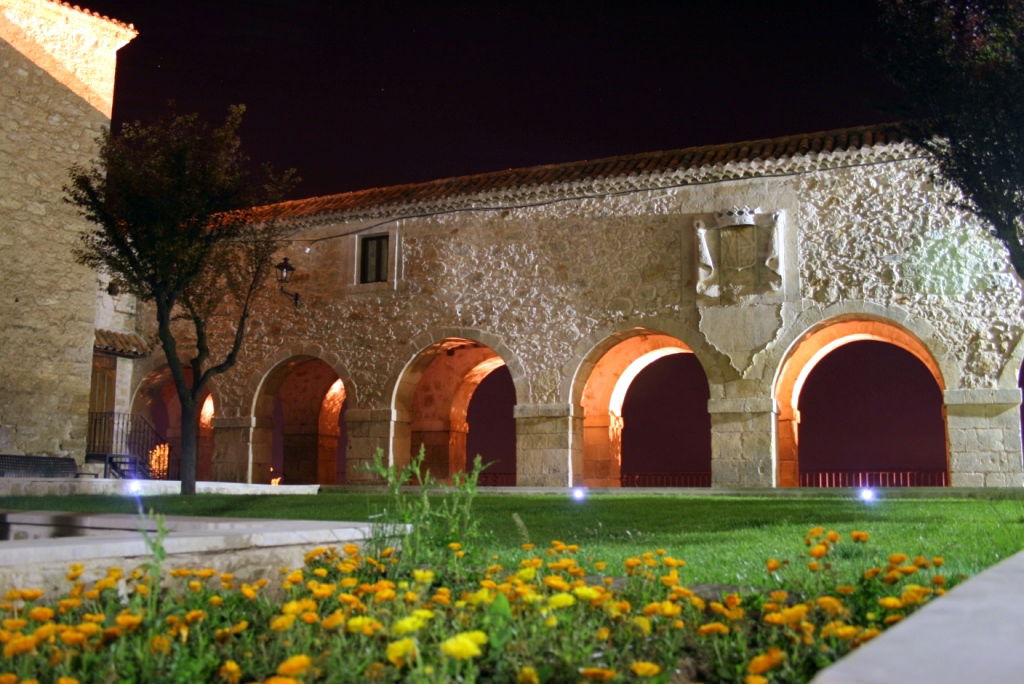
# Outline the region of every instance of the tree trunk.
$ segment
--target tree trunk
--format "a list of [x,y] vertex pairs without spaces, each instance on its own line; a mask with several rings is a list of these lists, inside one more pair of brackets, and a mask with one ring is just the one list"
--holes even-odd
[[181,401],[181,451],[179,464],[181,486],[180,495],[194,495],[196,491],[197,457],[199,408],[198,403],[190,398],[190,401]]

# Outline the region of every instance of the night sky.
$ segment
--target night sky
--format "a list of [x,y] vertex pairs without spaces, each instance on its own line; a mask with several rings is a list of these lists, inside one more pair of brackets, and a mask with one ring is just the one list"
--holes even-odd
[[88,8],[135,25],[140,35],[119,53],[114,122],[155,116],[173,98],[181,109],[221,118],[230,103],[249,106],[242,137],[252,158],[296,169],[305,180],[294,196],[318,195],[517,167],[776,136],[892,120],[896,97],[864,52],[864,41],[876,33],[871,2],[822,3],[805,1],[703,2],[392,2],[234,0],[151,2],[136,0],[89,0]]
[[[180,110],[218,119],[233,102],[248,105],[242,140],[251,157],[279,168],[295,167],[304,180],[292,196],[296,198],[525,166],[760,138],[876,123],[898,118],[900,98],[866,55],[865,43],[877,34],[872,2],[823,3],[819,1],[647,2],[372,2],[239,0],[152,2],[133,0],[87,0],[88,8],[135,25],[141,35],[119,53],[113,124],[156,116],[173,99]],[[893,361],[885,353],[863,347],[856,353],[833,354],[809,379],[801,409],[808,418],[810,402],[833,408],[843,399],[850,406],[819,429],[825,442],[860,439],[863,428],[840,438],[840,428],[879,394],[876,389],[847,391],[861,370]],[[641,374],[627,398],[626,411],[656,423],[642,396],[664,409],[670,396],[684,394],[701,404],[707,386],[679,392],[679,380],[691,370],[666,368],[692,359],[675,358],[661,371]],[[890,370],[879,374],[911,404],[930,402],[937,391]],[[652,444],[626,434],[626,469],[664,464],[671,456],[635,456],[654,452]],[[493,401],[506,412],[514,401],[510,382],[496,376],[483,386],[474,403]],[[506,436],[483,449],[508,468],[510,417],[497,432]],[[662,444],[678,443],[652,424],[644,433],[660,434]],[[818,438],[807,434],[807,457]],[[677,420],[674,429],[696,429]],[[874,448],[872,459],[889,459]],[[470,445],[483,447],[481,434]]]

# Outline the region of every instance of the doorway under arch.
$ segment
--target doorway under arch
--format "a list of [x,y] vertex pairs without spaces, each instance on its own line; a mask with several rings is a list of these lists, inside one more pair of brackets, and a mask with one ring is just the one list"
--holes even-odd
[[922,342],[906,330],[888,321],[864,318],[829,321],[806,335],[790,350],[776,380],[776,484],[781,487],[810,486],[944,486],[948,484],[948,441],[942,394],[945,385],[938,364]]
[[[395,390],[394,404],[397,417],[393,441],[393,456],[396,466],[402,467],[423,448],[425,457],[424,466],[437,480],[449,482],[453,474],[466,471],[472,461],[469,445],[489,444],[488,448],[500,456],[497,460],[482,453],[484,462],[498,460],[481,476],[481,484],[515,484],[515,432],[507,429],[515,402],[515,387],[509,402],[507,395],[511,379],[504,359],[488,345],[467,338],[448,337],[424,349],[407,365]],[[506,396],[488,410],[476,411],[471,424],[469,407],[482,384],[485,392],[479,399],[486,403],[493,390]],[[490,431],[495,428],[505,436],[500,444],[471,437],[471,431],[481,432]]]
[[[711,486],[710,418],[707,410],[708,384],[703,368],[690,348],[680,340],[669,335],[638,329],[632,336],[609,341],[596,350],[600,355],[587,377],[580,400],[583,416],[583,485],[595,487],[642,486]],[[655,455],[645,455],[640,452],[656,441],[659,445]],[[648,409],[658,404],[662,405],[656,412]]]
[[254,482],[296,484],[337,484],[346,481],[347,441],[344,417],[346,394],[344,384],[334,369],[321,359],[307,356],[296,356],[281,363],[266,376],[257,394],[254,412],[256,420],[252,441]]

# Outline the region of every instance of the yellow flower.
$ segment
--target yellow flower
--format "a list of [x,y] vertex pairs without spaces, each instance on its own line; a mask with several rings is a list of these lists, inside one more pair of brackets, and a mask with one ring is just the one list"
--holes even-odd
[[372,618],[364,616],[357,616],[349,619],[346,624],[347,631],[351,633],[361,633],[367,636],[371,636],[377,630],[382,629],[383,625],[379,622]]
[[821,535],[825,532],[825,528],[822,526],[817,526],[810,529],[807,533],[810,538],[815,538]]
[[606,627],[602,627],[597,630],[596,636],[597,640],[606,640],[610,637],[611,632],[610,628]]
[[540,679],[535,669],[530,666],[523,666],[518,671],[516,680],[517,684],[540,684]]
[[274,675],[264,680],[263,684],[301,684],[297,679],[288,676]]
[[581,586],[573,589],[573,594],[578,598],[585,601],[592,601],[601,597],[602,593],[600,589],[588,586]]
[[284,631],[289,629],[293,626],[295,619],[295,614],[290,614],[288,615],[279,615],[275,616],[271,619],[269,627],[271,631]]
[[836,587],[836,591],[841,594],[846,595],[850,595],[856,592],[856,587],[852,585],[840,585]]
[[898,566],[904,563],[908,560],[908,555],[901,553],[894,553],[888,557],[888,561],[890,565],[894,566]]
[[636,661],[630,667],[631,671],[639,677],[650,677],[655,676],[661,672],[661,667],[655,663],[644,661]]
[[762,676],[758,675],[749,675],[744,678],[743,683],[746,684],[768,684],[768,679]]
[[580,668],[580,674],[584,679],[600,681],[607,681],[616,677],[617,673],[615,670],[597,667]]
[[219,676],[228,684],[237,684],[241,681],[242,672],[240,666],[233,660],[228,660],[223,663],[218,672]]
[[786,655],[784,651],[777,647],[773,647],[764,653],[757,656],[751,660],[747,667],[748,673],[755,675],[761,674],[780,665],[785,659]]
[[454,551],[456,551],[461,550],[462,546],[460,543],[456,542],[452,542],[448,544],[448,548]]
[[810,554],[814,559],[819,559],[827,555],[828,551],[828,547],[823,544],[815,544],[810,550]]
[[415,582],[425,584],[430,584],[433,582],[435,574],[432,570],[424,569],[414,569],[412,572],[413,578]]
[[22,589],[20,593],[22,599],[26,601],[33,601],[43,596],[45,592],[41,589]]
[[573,605],[576,603],[575,597],[571,594],[563,592],[561,593],[555,594],[548,598],[548,603],[549,607],[556,609]]
[[20,618],[10,618],[2,620],[3,629],[14,632],[22,629],[28,625],[27,620]]
[[544,623],[545,627],[550,628],[555,628],[558,624],[558,619],[555,615],[550,615],[545,619]]
[[632,624],[639,628],[644,635],[651,635],[652,627],[650,620],[644,616],[635,616],[631,621]]
[[480,656],[482,653],[477,643],[465,634],[459,634],[444,641],[441,645],[441,649],[444,654],[459,660],[463,660]]
[[867,542],[869,539],[869,533],[864,531],[855,530],[851,532],[851,537],[854,542],[863,543]]
[[888,610],[895,610],[903,607],[903,602],[899,598],[890,596],[888,597],[884,597],[878,600],[878,604],[882,607]]
[[414,659],[416,655],[416,647],[415,640],[411,638],[405,638],[389,643],[386,648],[386,658],[397,668],[401,668],[408,662]]
[[311,660],[309,656],[304,654],[300,654],[288,658],[279,665],[276,671],[278,675],[290,676],[293,675],[300,675],[310,668],[311,664]]
[[57,678],[56,684],[79,684],[79,680],[75,678],[71,677],[62,676]]
[[393,635],[398,636],[419,630],[426,625],[426,621],[415,615],[410,615],[399,620],[392,626],[391,631]]

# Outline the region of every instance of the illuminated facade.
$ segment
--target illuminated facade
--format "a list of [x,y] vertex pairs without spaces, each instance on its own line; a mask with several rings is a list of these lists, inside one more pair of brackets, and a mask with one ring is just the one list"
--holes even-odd
[[[1024,356],[1021,285],[999,245],[978,222],[954,207],[955,192],[936,183],[926,160],[892,127],[877,127],[531,168],[288,202],[267,210],[297,228],[286,255],[297,268],[288,289],[301,293],[301,307],[271,287],[264,293],[238,365],[210,386],[201,421],[199,478],[259,482],[370,482],[365,466],[379,448],[393,464],[405,464],[422,444],[431,473],[449,479],[479,450],[493,462],[486,483],[543,486],[800,486],[872,484],[980,486],[1022,486],[1019,373]],[[144,355],[131,300],[107,295],[104,282],[70,262],[75,220],[59,200],[67,167],[92,155],[94,134],[107,123],[114,51],[135,34],[127,27],[51,1],[3,0],[3,79],[28,78],[34,85],[13,99],[23,132],[3,138],[5,158],[19,159],[3,219],[16,228],[19,254],[1,276],[5,325],[0,452],[85,454],[85,414],[92,408],[146,417],[170,444],[169,472],[174,475],[176,405],[160,352]],[[832,361],[867,344],[896,352],[891,365],[839,420],[853,424],[861,411],[896,397],[901,368],[927,391],[923,461],[885,450],[890,430],[916,407],[895,405],[829,444],[819,416],[861,377],[827,375]],[[93,48],[72,40],[96,73],[67,80],[60,50],[41,62],[29,53],[46,44],[44,22],[24,18],[53,15],[90,25],[104,38]],[[489,392],[502,394],[509,432],[477,400]],[[72,122],[46,108],[58,95],[82,115]],[[638,441],[640,427],[669,445],[652,458],[640,453],[660,445]],[[665,399],[643,404],[638,390],[660,382]],[[55,267],[39,268],[40,255],[54,251],[52,235],[61,235]],[[36,155],[25,151],[46,137],[59,147]]]
[[[268,482],[271,466],[289,481],[360,482],[372,479],[362,468],[378,447],[400,465],[423,444],[431,471],[443,478],[466,468],[475,430],[469,418],[477,388],[494,372],[508,373],[514,393],[514,457],[499,464],[492,483],[546,486],[588,485],[759,486],[911,485],[1016,486],[1022,485],[1018,376],[1022,358],[1021,287],[999,244],[973,219],[953,207],[953,190],[936,185],[925,160],[893,127],[878,127],[517,170],[289,202],[269,210],[295,223],[297,233],[287,255],[298,269],[289,287],[301,292],[303,305],[270,291],[239,366],[217,380],[213,473],[215,478]],[[899,352],[895,363],[925,385],[927,459],[915,461],[884,450],[891,424],[912,406],[897,406],[831,446],[852,453],[833,463],[810,453],[820,408],[802,401],[832,381],[815,372],[822,362],[865,343]],[[676,443],[676,455],[640,465],[629,453],[632,425],[653,425],[644,412],[629,418],[630,394],[640,379],[679,355],[690,364],[675,386],[696,396]],[[898,393],[885,376],[863,404],[883,404]],[[325,397],[340,382],[346,399],[342,416]]]

